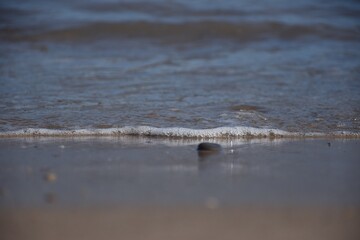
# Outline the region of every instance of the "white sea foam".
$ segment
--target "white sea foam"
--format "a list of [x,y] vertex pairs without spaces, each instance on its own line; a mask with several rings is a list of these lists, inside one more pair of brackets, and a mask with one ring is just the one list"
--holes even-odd
[[57,136],[61,137],[94,136],[146,136],[150,137],[183,138],[263,138],[270,137],[268,138],[297,137],[353,137],[357,138],[360,137],[360,133],[348,132],[318,133],[310,133],[290,132],[277,129],[268,129],[248,127],[221,127],[209,129],[194,129],[177,127],[167,128],[159,128],[147,126],[138,126],[134,127],[130,126],[125,126],[127,127],[102,129],[87,129],[65,130],[58,130],[38,128],[30,128],[14,131],[1,132],[0,137],[26,137]]

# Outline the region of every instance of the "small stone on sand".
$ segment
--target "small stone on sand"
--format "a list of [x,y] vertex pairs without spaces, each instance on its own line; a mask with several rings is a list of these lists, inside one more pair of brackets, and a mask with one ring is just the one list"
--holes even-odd
[[198,151],[206,151],[217,152],[221,151],[222,148],[221,145],[215,143],[203,142],[204,143],[200,143],[197,148]]
[[57,177],[55,173],[49,172],[47,173],[45,173],[44,178],[45,181],[50,182],[56,181]]

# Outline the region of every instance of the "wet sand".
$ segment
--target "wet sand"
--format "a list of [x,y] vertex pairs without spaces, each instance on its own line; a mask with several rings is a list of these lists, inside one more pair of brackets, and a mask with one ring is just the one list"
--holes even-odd
[[359,208],[326,208],[322,207],[316,208],[282,208],[248,207],[209,209],[201,207],[181,207],[177,208],[155,207],[123,208],[91,209],[53,209],[49,210],[41,209],[5,211],[1,211],[0,220],[1,225],[2,239],[54,239],[151,239],[236,239],[345,239],[352,240],[359,239],[360,235],[359,225],[360,219],[360,213]]
[[204,140],[145,138],[128,137],[124,138],[26,138],[0,139],[0,237],[4,239],[159,239],[360,239],[360,160],[359,140],[318,139],[314,140],[222,140],[212,141],[222,145],[222,151],[207,155],[199,155],[196,150],[197,144]]

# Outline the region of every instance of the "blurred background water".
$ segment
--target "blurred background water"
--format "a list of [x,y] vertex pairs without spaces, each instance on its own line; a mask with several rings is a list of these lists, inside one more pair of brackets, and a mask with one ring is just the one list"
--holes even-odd
[[247,126],[261,128],[274,128],[296,132],[323,132],[346,131],[359,133],[360,127],[360,3],[356,1],[333,0],[271,1],[266,0],[220,1],[203,0],[197,1],[184,0],[172,1],[159,0],[149,1],[80,1],[4,0],[0,4],[0,127],[2,132],[27,128],[69,129],[90,128],[103,128],[146,125],[156,127],[183,127],[199,129],[226,126]]

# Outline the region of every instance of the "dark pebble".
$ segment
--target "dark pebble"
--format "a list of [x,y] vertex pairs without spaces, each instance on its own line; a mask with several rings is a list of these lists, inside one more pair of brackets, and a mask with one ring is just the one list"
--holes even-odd
[[214,143],[202,142],[204,143],[200,143],[197,148],[198,151],[202,151],[217,152],[221,151],[222,149],[221,145]]

